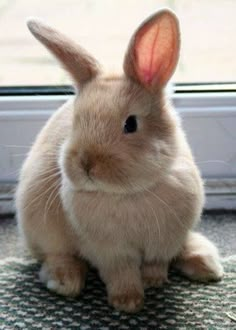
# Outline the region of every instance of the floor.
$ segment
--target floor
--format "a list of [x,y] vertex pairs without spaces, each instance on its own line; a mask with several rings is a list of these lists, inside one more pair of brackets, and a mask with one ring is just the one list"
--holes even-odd
[[[215,211],[203,214],[202,221],[198,229],[199,231],[203,233],[216,244],[219,249],[220,253],[223,257],[227,257],[232,255],[236,255],[236,212]],[[13,216],[0,216],[0,259],[13,256],[14,257],[19,257],[25,254],[17,232],[16,222]]]

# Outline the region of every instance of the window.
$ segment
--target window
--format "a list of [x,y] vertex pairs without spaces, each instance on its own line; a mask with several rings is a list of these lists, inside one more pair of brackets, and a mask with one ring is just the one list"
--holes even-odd
[[31,35],[27,30],[25,23],[27,16],[38,16],[76,40],[98,58],[107,69],[118,70],[121,66],[124,53],[129,39],[134,30],[141,21],[159,8],[168,7],[174,10],[179,17],[181,23],[182,37],[182,46],[181,57],[174,81],[183,83],[204,82],[229,82],[235,80],[236,72],[236,63],[235,59],[236,49],[235,37],[236,25],[235,15],[236,9],[236,0],[217,0],[213,1],[193,0],[123,0],[119,1],[97,0],[56,0],[52,1],[28,0],[15,1],[7,0],[0,2],[0,31],[5,32],[0,34],[0,86],[45,85],[59,85],[71,83],[66,74],[57,64],[53,58]]

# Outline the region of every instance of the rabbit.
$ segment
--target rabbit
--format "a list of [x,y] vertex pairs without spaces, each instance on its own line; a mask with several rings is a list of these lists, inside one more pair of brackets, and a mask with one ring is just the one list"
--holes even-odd
[[71,76],[77,94],[52,115],[37,137],[23,165],[16,194],[16,205],[18,224],[22,237],[33,256],[41,262],[40,278],[47,288],[61,295],[78,296],[84,287],[88,265],[95,267],[106,286],[109,304],[118,310],[132,313],[141,309],[144,301],[144,288],[157,287],[168,281],[168,270],[171,265],[177,268],[188,278],[201,281],[220,280],[224,274],[217,248],[205,237],[192,230],[200,219],[204,203],[204,191],[203,182],[187,141],[177,114],[166,97],[165,87],[175,71],[179,56],[180,44],[180,31],[177,17],[171,10],[163,9],[153,14],[140,25],[130,40],[124,59],[123,74],[104,74],[98,62],[82,48],[67,37],[38,19],[29,19],[28,26],[30,31],[59,61]]

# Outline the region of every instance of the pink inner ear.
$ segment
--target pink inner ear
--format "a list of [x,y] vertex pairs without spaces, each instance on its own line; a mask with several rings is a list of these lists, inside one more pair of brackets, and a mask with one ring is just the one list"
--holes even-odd
[[142,82],[146,85],[152,85],[153,81],[159,84],[164,84],[169,79],[171,74],[172,74],[173,66],[175,67],[177,55],[176,42],[176,32],[172,24],[171,20],[167,19],[161,19],[159,18],[156,22],[152,22],[146,26],[142,28],[139,35],[137,35],[135,46],[135,53],[137,61],[136,64],[136,71],[141,82]]
[[136,44],[137,64],[138,74],[140,79],[144,82],[148,84],[151,83],[155,74],[155,51],[157,47],[158,42],[157,42],[159,31],[158,25],[154,24],[151,28],[149,27],[144,28],[142,32],[142,34]]
[[153,76],[151,72],[149,71],[143,71],[142,74],[144,81],[144,82],[148,84],[152,82]]

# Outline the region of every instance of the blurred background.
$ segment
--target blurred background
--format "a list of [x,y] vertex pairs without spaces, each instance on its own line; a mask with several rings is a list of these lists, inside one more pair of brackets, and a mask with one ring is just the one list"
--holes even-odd
[[88,50],[109,70],[116,71],[121,69],[123,57],[130,37],[141,21],[158,9],[168,7],[176,12],[181,22],[182,42],[181,56],[178,69],[173,79],[176,82],[188,83],[203,82],[230,82],[236,80],[236,0],[121,0],[117,1],[103,0],[55,0],[51,1],[33,0],[0,0],[0,86],[45,85],[59,85],[71,83],[66,74],[58,65],[52,56],[32,36],[27,29],[25,22],[27,17],[34,16],[42,18],[52,25],[71,37]]

